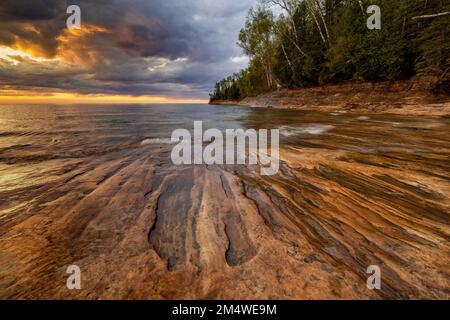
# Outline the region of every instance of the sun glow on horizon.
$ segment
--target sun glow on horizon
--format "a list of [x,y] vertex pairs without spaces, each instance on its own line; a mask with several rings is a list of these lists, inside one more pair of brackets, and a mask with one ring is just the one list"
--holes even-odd
[[94,104],[98,103],[105,104],[147,104],[170,103],[206,103],[209,101],[205,99],[179,98],[171,98],[167,97],[146,95],[142,96],[120,95],[94,94],[82,94],[59,92],[41,93],[41,92],[34,94],[24,91],[6,90],[0,90],[0,104]]

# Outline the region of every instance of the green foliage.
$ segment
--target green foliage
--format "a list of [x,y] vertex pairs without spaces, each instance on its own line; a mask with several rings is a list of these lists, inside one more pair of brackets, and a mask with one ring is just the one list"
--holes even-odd
[[[421,54],[416,65],[418,72],[422,74],[431,74],[439,76],[449,72],[450,64],[450,16],[436,17],[420,30],[415,41],[419,48]],[[439,12],[446,12],[450,11],[450,4],[446,5],[447,6],[442,5]]]
[[240,76],[235,74],[231,77],[226,78],[219,82],[215,84],[215,91],[214,95],[211,95],[211,98],[215,100],[233,100],[238,99],[241,95],[241,90],[238,84],[238,82],[240,78]]
[[[390,81],[409,78],[417,74],[438,76],[448,82],[450,63],[450,16],[421,17],[450,11],[450,4],[443,0],[289,0],[281,1],[273,0],[263,0],[265,6],[250,10],[244,27],[240,33],[238,43],[250,59],[248,68],[235,75],[220,82],[212,95],[212,99],[238,99],[274,89],[280,86],[291,88],[310,86],[326,83],[336,83],[349,80],[368,81]],[[378,5],[381,9],[382,30],[369,30],[365,24],[369,16],[366,11],[369,5]],[[277,18],[273,12],[279,13],[283,12]],[[276,4],[287,4],[283,8]]]

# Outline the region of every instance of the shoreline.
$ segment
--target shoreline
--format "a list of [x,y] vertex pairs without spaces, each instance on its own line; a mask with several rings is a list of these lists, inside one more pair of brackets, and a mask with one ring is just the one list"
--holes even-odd
[[314,87],[294,89],[282,89],[238,100],[218,100],[210,101],[210,105],[235,105],[256,108],[291,109],[295,110],[352,113],[383,114],[390,114],[420,116],[443,117],[450,116],[450,95],[432,93],[427,89],[430,85],[429,80],[423,79],[392,82],[368,82],[358,83],[352,82],[340,84],[331,84]]

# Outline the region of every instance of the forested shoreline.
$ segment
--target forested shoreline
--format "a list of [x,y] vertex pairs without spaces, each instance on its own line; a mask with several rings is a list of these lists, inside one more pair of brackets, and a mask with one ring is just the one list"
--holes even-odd
[[[249,58],[249,64],[247,68],[216,83],[214,91],[211,95],[211,100],[236,100],[283,88],[299,88],[353,81],[392,81],[409,79],[415,76],[431,76],[436,78],[430,90],[447,93],[449,89],[450,47],[450,2],[441,0],[261,0],[258,6],[249,11],[245,24],[238,37],[238,44]],[[374,5],[380,7],[381,29],[369,29],[367,21],[373,16],[368,8]]]

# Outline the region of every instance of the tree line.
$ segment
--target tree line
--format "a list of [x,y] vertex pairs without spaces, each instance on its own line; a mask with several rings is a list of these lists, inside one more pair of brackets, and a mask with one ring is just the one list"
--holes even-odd
[[[450,49],[450,2],[446,0],[260,0],[259,5],[249,11],[244,27],[240,31],[238,44],[249,58],[249,64],[247,68],[216,83],[214,92],[210,95],[212,100],[240,99],[280,88],[297,88],[352,80],[357,81],[391,81],[411,78],[415,75],[424,75],[436,77],[435,90],[448,91],[449,87]],[[367,25],[367,20],[371,16],[366,9],[372,5],[377,5],[381,10],[381,30],[370,30]]]

